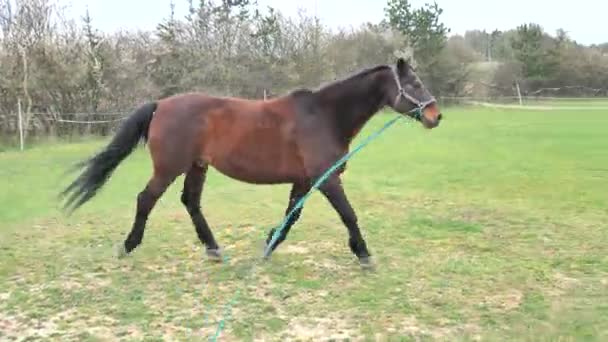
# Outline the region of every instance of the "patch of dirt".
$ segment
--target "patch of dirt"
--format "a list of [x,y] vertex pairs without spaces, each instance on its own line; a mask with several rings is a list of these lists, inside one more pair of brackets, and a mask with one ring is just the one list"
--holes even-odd
[[58,332],[57,324],[50,321],[28,321],[26,317],[12,316],[9,315],[0,317],[0,328],[9,339],[47,338]]
[[501,220],[502,215],[491,210],[484,209],[477,207],[473,207],[469,208],[463,208],[455,211],[453,215],[449,216],[451,220],[457,220],[462,221],[468,223],[476,223],[492,221]]
[[47,338],[60,332],[57,321],[73,315],[76,310],[68,310],[59,313],[53,316],[53,319],[43,319],[45,320],[29,319],[24,314],[11,315],[7,315],[0,313],[0,328],[9,340],[14,339]]
[[441,340],[447,339],[452,340],[457,337],[461,339],[463,335],[470,337],[472,340],[477,341],[481,340],[480,332],[481,330],[479,326],[474,324],[464,324],[451,327],[445,327],[434,330],[429,333],[434,339]]
[[341,265],[334,261],[329,259],[318,260],[312,259],[307,259],[303,261],[303,264],[308,265],[310,265],[318,269],[328,271],[337,271],[342,270],[346,267],[343,265]]
[[213,329],[206,329],[193,331],[192,329],[177,325],[170,322],[155,322],[150,325],[152,331],[161,332],[163,340],[168,340],[172,341],[179,340],[183,336],[187,336],[190,338],[198,339],[202,340],[204,337],[211,336],[214,331]]
[[571,289],[579,285],[581,281],[580,280],[575,278],[569,277],[561,273],[555,273],[554,275],[555,283],[557,287],[563,290],[566,290]]
[[66,280],[61,281],[61,288],[68,291],[79,289],[83,287],[80,283],[80,282],[74,280],[68,279]]
[[176,307],[179,310],[175,313],[180,314],[187,315],[191,309],[189,308],[193,305],[201,301],[201,298],[195,298],[192,293],[188,293],[184,292],[180,296],[178,300],[168,300],[166,297],[159,293],[144,298],[143,303],[153,312],[157,312],[159,313],[166,312],[169,307],[174,308]]
[[[359,331],[356,321],[348,319],[345,315],[343,315],[319,318],[299,317],[292,318],[285,330],[281,333],[272,337],[279,337],[281,341],[334,341],[338,340],[361,341],[365,340],[365,336]],[[384,341],[391,337],[399,336],[403,337],[406,336],[413,337],[417,339],[421,337],[429,337],[435,340],[450,340],[464,336],[468,336],[473,340],[480,340],[480,327],[474,324],[463,324],[450,326],[448,320],[439,326],[430,327],[420,323],[414,316],[397,318],[395,317],[387,318],[387,325],[383,327],[375,327],[375,341]]]
[[320,272],[338,273],[349,273],[353,268],[354,257],[352,260],[336,259],[332,258],[329,254],[321,256],[316,256],[311,254],[305,258],[302,262],[302,264],[309,266],[315,269]]
[[31,294],[40,294],[44,292],[47,289],[51,287],[50,283],[45,284],[39,283],[41,284],[28,284],[28,292]]
[[[273,283],[269,276],[264,274],[259,277],[255,286],[249,286],[252,288],[256,298],[266,300],[270,295],[271,291],[274,287]],[[271,304],[276,304],[275,302]]]
[[553,286],[545,291],[546,293],[551,296],[557,297],[562,296],[570,290],[578,286],[581,282],[579,279],[573,278],[561,273],[557,272],[558,273],[553,274]]
[[387,332],[394,334],[396,333],[413,336],[419,336],[423,334],[426,334],[426,330],[422,327],[415,317],[409,317],[400,320],[399,323],[395,324],[392,326],[387,328]]
[[292,245],[289,245],[285,246],[284,250],[286,253],[295,254],[309,254],[310,252],[308,248],[303,246],[291,244]]
[[282,305],[288,305],[291,303],[296,304],[301,304],[306,303],[306,305],[310,306],[321,303],[325,300],[313,291],[300,290],[285,299],[285,303]]
[[181,276],[181,272],[179,272],[178,266],[180,266],[176,263],[164,263],[162,264],[151,264],[143,266],[149,273],[161,275],[175,275],[180,274]]
[[125,339],[125,337],[135,340],[142,340],[144,336],[143,332],[139,328],[134,325],[130,325],[117,328],[113,328],[109,331],[105,327],[100,329],[95,336],[103,336],[104,333],[109,333],[109,338],[104,338],[101,340],[105,341],[114,340],[118,340],[117,335],[120,335],[120,339]]
[[85,288],[88,290],[97,290],[101,288],[107,287],[111,285],[111,279],[107,278],[101,278],[97,276],[94,272],[93,274],[84,274],[84,279],[80,278],[69,278],[65,277],[58,280],[57,281],[62,289],[69,291],[74,290]]
[[420,323],[415,317],[409,316],[411,317],[400,318],[398,322],[391,322],[392,324],[386,329],[386,333],[393,335],[407,336],[419,338],[420,337],[430,337],[435,340],[451,340],[455,337],[461,337],[464,335],[470,336],[475,340],[479,340],[479,335],[480,327],[474,324],[463,324],[450,326],[450,320],[443,320],[439,325],[430,327]]
[[[116,333],[116,329],[114,328],[102,326],[95,326],[84,329],[88,332],[88,333],[102,340],[111,340],[116,338],[115,331]],[[129,334],[130,337],[140,337],[138,336],[134,336]]]
[[523,297],[523,293],[516,289],[512,289],[502,293],[496,294],[491,296],[487,296],[484,301],[487,305],[493,308],[497,308],[502,310],[509,311],[516,309],[521,305]]
[[[41,319],[30,319],[23,314],[11,315],[6,315],[0,312],[0,329],[8,340],[25,340],[35,338],[42,339],[55,338],[58,336],[77,336],[82,333],[85,332],[104,340],[113,340],[117,339],[116,332],[116,327],[117,321],[111,317],[103,315],[97,316],[93,316],[81,314],[75,309],[69,309]],[[128,335],[136,338],[144,335],[134,327],[127,332]]]
[[343,318],[338,317],[324,318],[310,318],[296,317],[290,321],[285,331],[279,335],[282,341],[303,340],[312,340],[316,341],[321,340],[364,340],[363,336],[354,328],[353,324]]

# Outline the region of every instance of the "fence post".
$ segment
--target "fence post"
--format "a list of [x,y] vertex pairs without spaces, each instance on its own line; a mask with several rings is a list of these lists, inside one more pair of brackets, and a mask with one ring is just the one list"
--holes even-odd
[[519,101],[520,106],[523,106],[523,103],[520,89],[519,84],[520,83],[516,81],[516,88]]
[[18,109],[18,120],[19,130],[20,146],[20,150],[23,151],[24,149],[24,139],[23,124],[22,111],[21,102],[19,98],[17,103]]

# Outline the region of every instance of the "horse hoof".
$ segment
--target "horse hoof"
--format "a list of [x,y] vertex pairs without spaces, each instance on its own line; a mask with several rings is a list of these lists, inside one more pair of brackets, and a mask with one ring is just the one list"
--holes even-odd
[[267,249],[269,244],[265,243],[264,244],[262,252],[262,257],[263,261],[267,261],[270,260],[272,253],[272,251],[269,252],[271,253],[266,254]]
[[371,257],[367,256],[369,257],[363,257],[359,258],[360,265],[363,270],[365,270],[374,271],[376,268],[376,266]]
[[209,260],[212,261],[221,262],[223,259],[222,254],[222,250],[219,248],[215,249],[208,249],[206,250],[206,254]]
[[115,246],[115,257],[118,259],[122,259],[128,256],[129,254],[127,251],[125,246],[124,243],[120,243]]

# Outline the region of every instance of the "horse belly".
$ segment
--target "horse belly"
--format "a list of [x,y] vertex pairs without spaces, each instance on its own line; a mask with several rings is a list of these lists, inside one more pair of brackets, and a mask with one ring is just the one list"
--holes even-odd
[[304,178],[304,169],[301,162],[295,141],[293,136],[285,135],[283,130],[277,129],[271,129],[257,128],[235,134],[224,134],[211,144],[215,146],[205,159],[216,169],[223,174],[232,178],[250,183],[263,184],[292,183]]

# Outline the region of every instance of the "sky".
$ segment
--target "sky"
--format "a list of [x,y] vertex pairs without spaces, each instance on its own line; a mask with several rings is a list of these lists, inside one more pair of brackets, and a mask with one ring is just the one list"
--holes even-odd
[[[608,30],[606,30],[606,17],[608,13],[608,0],[579,0],[558,5],[558,0],[435,0],[444,11],[440,19],[455,33],[462,34],[469,29],[504,30],[514,28],[519,24],[531,22],[539,24],[552,36],[559,27],[565,29],[573,39],[582,44],[588,44],[608,42]],[[157,24],[168,15],[170,0],[58,0],[60,4],[69,6],[68,11],[74,18],[80,17],[88,6],[96,27],[104,31],[113,31],[117,29],[154,29]],[[272,6],[288,16],[295,16],[301,8],[311,15],[316,13],[325,25],[333,28],[344,27],[355,27],[365,22],[378,23],[384,16],[385,0],[257,0],[261,7]],[[188,4],[187,0],[174,0],[176,4],[176,14],[181,17],[187,13]],[[411,0],[411,4],[416,8],[431,0]]]

